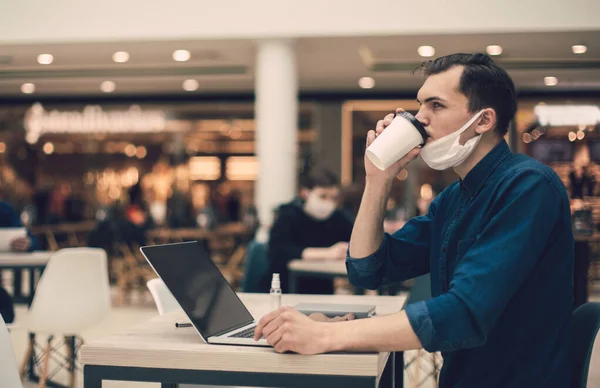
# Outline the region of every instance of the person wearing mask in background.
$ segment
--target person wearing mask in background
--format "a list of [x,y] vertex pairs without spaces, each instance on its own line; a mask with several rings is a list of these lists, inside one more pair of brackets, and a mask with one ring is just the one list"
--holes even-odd
[[[255,331],[255,340],[263,335],[278,352],[292,351],[305,354],[344,351],[401,351],[423,348],[431,352],[442,351],[444,361],[439,380],[439,388],[482,387],[491,388],[570,387],[572,363],[569,351],[573,308],[574,239],[572,234],[569,200],[563,183],[551,168],[527,156],[512,154],[504,138],[516,111],[516,96],[513,80],[485,54],[453,54],[423,63],[422,68],[427,77],[417,96],[420,108],[416,116],[431,137],[421,150],[415,149],[384,171],[380,171],[365,157],[366,186],[350,243],[347,265],[350,283],[370,289],[430,273],[432,299],[408,305],[403,311],[383,317],[331,323],[317,322],[286,306],[264,316]],[[453,168],[459,179],[436,196],[425,215],[411,219],[393,235],[384,234],[382,224],[386,201],[397,174],[419,155],[430,167],[439,170]],[[389,114],[367,136],[367,146],[392,122],[394,115]]]
[[[268,246],[268,256],[270,264],[270,270],[263,279],[262,286],[263,291],[268,292],[271,283],[272,273],[280,273],[282,291],[287,293],[289,285],[287,265],[292,259],[315,260],[345,260],[348,243],[352,230],[352,221],[337,209],[340,190],[338,178],[335,174],[325,169],[315,168],[301,182],[300,198],[290,203],[281,206],[271,229]],[[333,294],[333,281],[327,279],[298,279],[298,293],[323,294]]]
[[[17,228],[22,227],[19,215],[11,204],[4,200],[2,192],[2,184],[0,181],[0,228]],[[0,281],[0,313],[7,324],[8,323],[12,323],[14,319],[14,310],[12,298],[2,286]],[[26,236],[14,239],[10,243],[11,250],[15,252],[25,252],[32,251],[37,248],[37,242],[35,238],[29,234]],[[15,272],[15,276],[21,276],[21,270]]]

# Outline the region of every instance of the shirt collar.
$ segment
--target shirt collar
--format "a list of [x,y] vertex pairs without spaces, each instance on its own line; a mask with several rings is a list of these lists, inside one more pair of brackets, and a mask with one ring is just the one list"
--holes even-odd
[[461,186],[465,189],[470,198],[474,198],[482,187],[485,182],[490,176],[502,161],[512,153],[505,140],[503,140],[491,150],[466,176],[461,182]]

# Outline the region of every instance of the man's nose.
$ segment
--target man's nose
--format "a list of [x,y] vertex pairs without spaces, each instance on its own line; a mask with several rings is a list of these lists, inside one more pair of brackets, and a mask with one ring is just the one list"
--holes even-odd
[[416,119],[425,127],[429,126],[429,120],[419,109],[419,111],[415,116]]

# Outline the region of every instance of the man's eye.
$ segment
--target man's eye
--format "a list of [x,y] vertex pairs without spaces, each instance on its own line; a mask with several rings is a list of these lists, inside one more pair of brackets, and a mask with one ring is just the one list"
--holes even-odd
[[443,108],[443,105],[439,104],[441,103],[435,102],[433,104],[433,108],[436,109]]

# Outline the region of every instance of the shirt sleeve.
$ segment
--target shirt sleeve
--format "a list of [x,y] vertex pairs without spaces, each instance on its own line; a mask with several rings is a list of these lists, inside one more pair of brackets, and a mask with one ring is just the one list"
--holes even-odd
[[349,280],[355,286],[368,289],[376,289],[383,285],[404,281],[428,273],[430,262],[429,258],[432,224],[443,193],[440,193],[431,204],[427,213],[423,216],[412,218],[400,229],[391,235],[386,233],[379,249],[371,255],[365,258],[351,258],[348,252],[346,263]]
[[464,253],[452,277],[448,292],[432,299],[407,306],[405,310],[412,328],[420,340],[423,348],[429,351],[446,351],[480,346],[486,343],[488,334],[494,327],[510,300],[529,275],[556,233],[567,230],[561,223],[561,194],[540,171],[528,170],[520,171],[501,193],[490,221],[473,241],[460,241],[458,251]]

